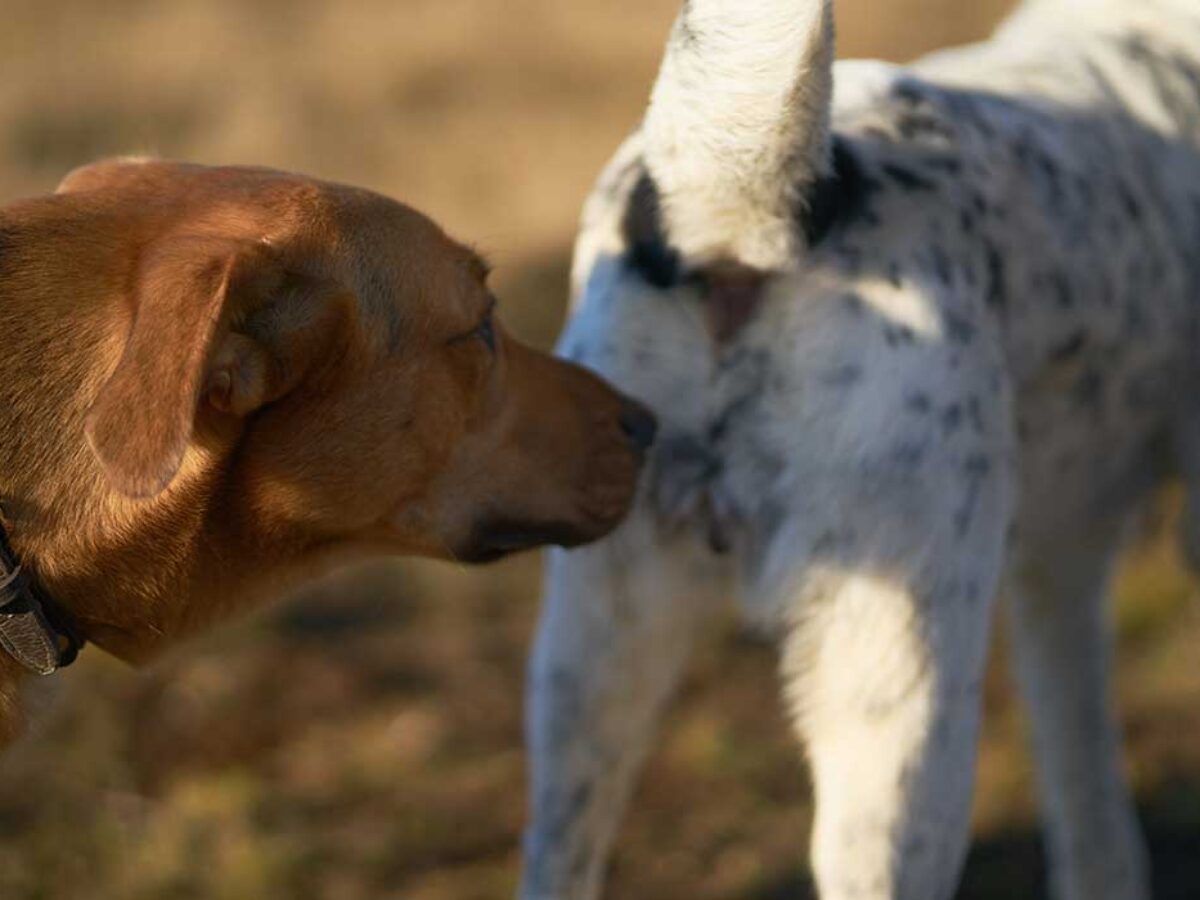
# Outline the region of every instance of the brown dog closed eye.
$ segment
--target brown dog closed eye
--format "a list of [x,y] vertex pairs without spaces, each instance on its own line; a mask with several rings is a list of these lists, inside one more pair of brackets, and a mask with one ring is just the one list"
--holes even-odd
[[[216,168],[143,160],[117,160],[73,172],[55,194],[0,209],[0,370],[0,461],[6,533],[41,594],[86,637],[127,659],[142,660],[164,644],[351,553],[388,552],[483,560],[544,542],[573,544],[599,538],[616,526],[632,500],[643,453],[653,437],[653,417],[585,371],[519,344],[495,319],[484,264],[412,208],[366,191],[263,169]],[[0,653],[0,680],[13,677],[18,666]]]

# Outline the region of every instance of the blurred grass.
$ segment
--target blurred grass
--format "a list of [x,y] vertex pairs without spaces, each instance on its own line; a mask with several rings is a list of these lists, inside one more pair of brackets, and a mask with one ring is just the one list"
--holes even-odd
[[[536,610],[537,559],[528,557],[480,572],[419,563],[375,565],[316,586],[304,596],[180,651],[139,676],[91,651],[66,676],[34,735],[0,762],[0,897],[4,900],[276,900],[494,900],[512,895],[525,802],[520,702],[525,654]],[[579,206],[598,168],[640,114],[676,0],[292,0],[107,0],[0,0],[0,199],[49,190],[65,170],[100,154],[149,151],[201,160],[267,163],[367,185],[415,203],[495,257],[507,322],[545,347],[561,323],[570,242]],[[609,897],[670,900],[766,900],[803,895],[803,860],[810,810],[804,772],[778,703],[772,653],[731,626],[712,636],[695,663],[621,838]],[[1179,568],[1169,539],[1157,539],[1133,552],[1120,580],[1121,706],[1130,738],[1131,771],[1154,839],[1160,899],[1200,897],[1200,599]],[[978,841],[962,897],[974,900],[1041,897],[1031,766],[1002,653],[989,679],[976,818]],[[843,53],[903,59],[933,46],[983,34],[1007,2],[841,0],[839,15]]]

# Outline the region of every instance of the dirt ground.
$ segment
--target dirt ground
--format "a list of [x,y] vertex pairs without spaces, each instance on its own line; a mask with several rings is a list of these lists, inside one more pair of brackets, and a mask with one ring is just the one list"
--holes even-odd
[[[537,559],[529,557],[479,572],[425,564],[382,564],[343,575],[285,604],[182,650],[136,675],[91,650],[63,679],[35,735],[0,763],[0,897],[4,900],[379,900],[494,900],[513,896],[525,807],[520,704],[524,659],[536,611]],[[675,0],[0,0],[0,201],[50,189],[68,168],[104,154],[143,152],[201,160],[264,163],[362,184],[407,199],[495,259],[505,320],[535,342],[548,346],[561,323],[568,249],[578,209],[596,171],[641,113]],[[731,625],[713,634],[698,658],[622,834],[607,896],[624,900],[770,900],[811,896],[803,864],[810,812],[804,769],[777,702],[772,652]],[[1129,763],[1155,853],[1158,900],[1200,898],[1200,599],[1162,538],[1137,550],[1121,580],[1119,698],[1129,741]],[[989,682],[973,850],[963,900],[1031,900],[1044,894],[1023,721],[1000,653]],[[925,49],[983,35],[1008,4],[999,0],[842,0],[838,5],[842,54],[906,59]]]

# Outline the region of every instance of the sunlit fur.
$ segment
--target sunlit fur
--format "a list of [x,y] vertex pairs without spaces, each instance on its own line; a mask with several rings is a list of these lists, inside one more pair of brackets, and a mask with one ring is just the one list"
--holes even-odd
[[[530,668],[531,823],[526,838],[524,900],[596,900],[625,802],[700,625],[731,596],[749,622],[778,639],[784,698],[812,768],[817,805],[810,859],[822,900],[945,900],[953,895],[966,850],[984,654],[996,596],[1010,600],[1020,679],[1031,710],[1054,887],[1059,900],[1146,900],[1149,880],[1108,699],[1109,637],[1103,614],[1111,566],[1130,518],[1164,477],[1184,475],[1192,498],[1185,533],[1193,558],[1200,557],[1200,377],[1200,8],[1191,0],[1040,0],[1020,10],[990,42],[898,67],[870,62],[837,63],[827,106],[828,8],[819,0],[691,0],[675,27],[646,122],[619,150],[585,207],[573,272],[574,307],[560,347],[661,412],[662,433],[632,517],[607,541],[581,551],[550,554],[544,613]],[[757,310],[736,335],[716,340],[704,313],[727,265],[766,270]]]
[[[21,561],[89,641],[129,661],[144,661],[175,641],[348,558],[386,552],[478,561],[543,542],[572,544],[601,536],[614,526],[631,502],[642,453],[626,432],[642,412],[590,373],[523,346],[495,324],[489,341],[479,335],[493,304],[480,260],[417,211],[370,192],[269,170],[118,159],[70,174],[57,194],[0,208],[0,497],[7,534]],[[17,666],[0,653],[0,741],[18,729]]]

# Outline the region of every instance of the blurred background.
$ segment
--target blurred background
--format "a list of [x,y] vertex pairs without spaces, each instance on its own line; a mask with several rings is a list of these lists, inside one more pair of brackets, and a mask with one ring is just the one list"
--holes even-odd
[[[513,896],[525,808],[521,705],[524,659],[537,609],[537,558],[528,557],[483,571],[394,562],[344,574],[287,603],[181,650],[143,674],[132,673],[93,650],[53,686],[61,695],[27,741],[0,762],[0,897],[4,900],[379,900],[494,900]],[[105,154],[142,152],[214,162],[262,163],[366,185],[413,203],[494,258],[506,322],[529,340],[549,346],[562,320],[569,248],[579,207],[599,167],[641,114],[676,0],[0,0],[0,202],[51,189],[68,168]],[[810,814],[806,776],[777,701],[773,654],[731,625],[714,633],[701,650],[622,833],[608,896],[625,900],[778,900],[811,896],[803,866]],[[1200,898],[1200,599],[1181,573],[1160,522],[1171,520],[1169,497],[1120,577],[1120,699],[1129,745],[1129,763],[1153,846],[1159,900]],[[1001,652],[989,681],[972,856],[962,898],[1041,898],[1043,877],[1024,727]],[[906,59],[933,47],[984,35],[1009,5],[1005,0],[838,0],[841,55]]]

